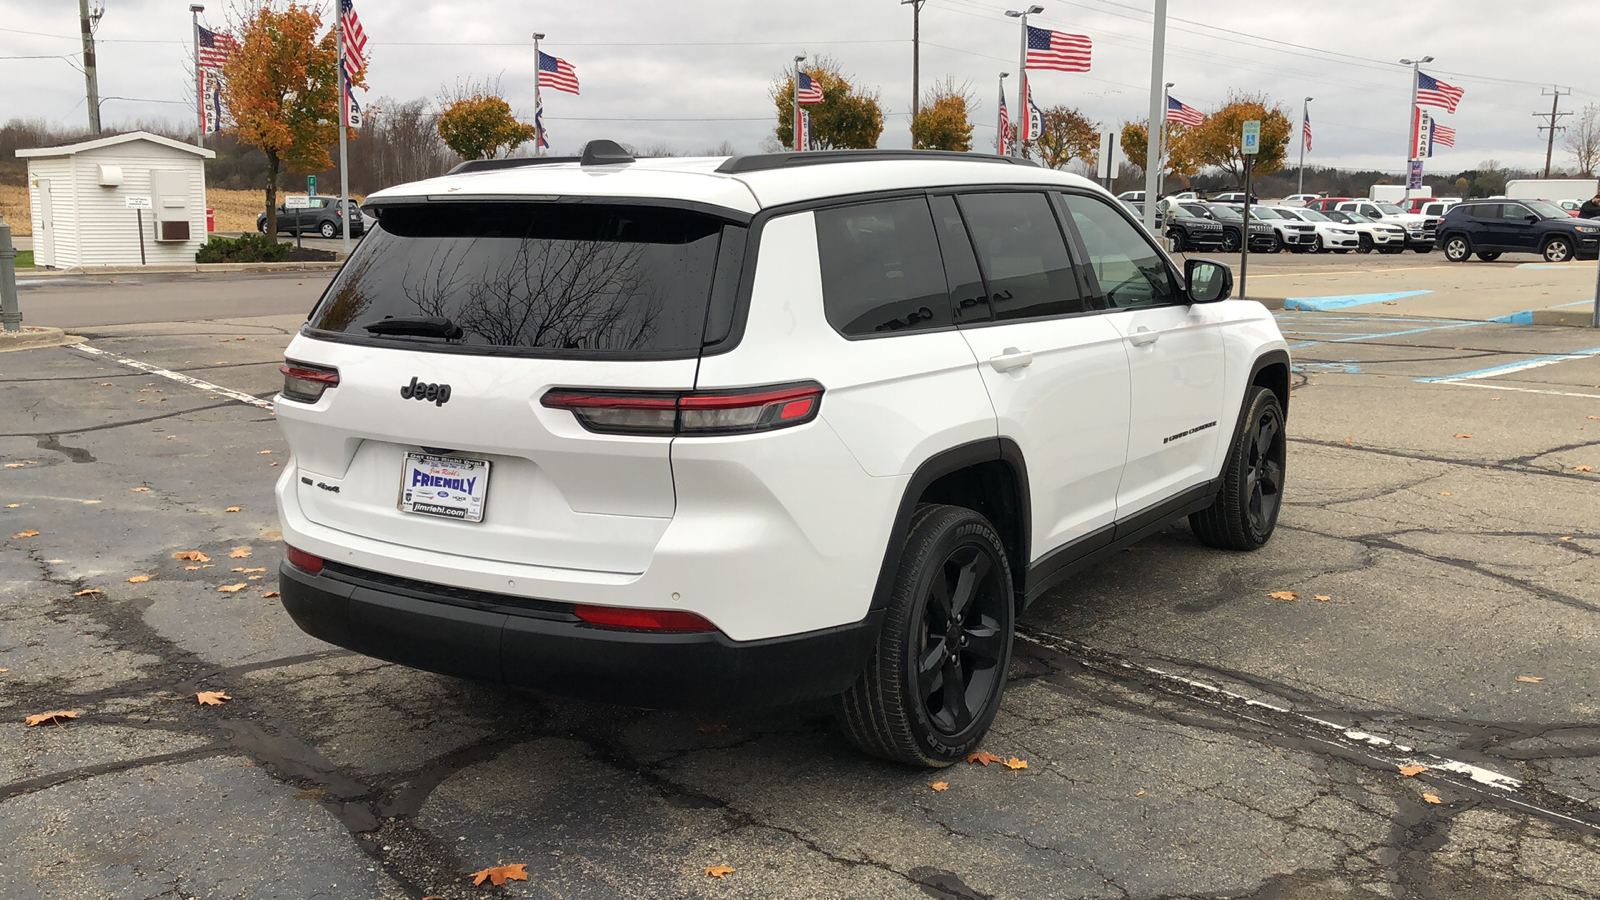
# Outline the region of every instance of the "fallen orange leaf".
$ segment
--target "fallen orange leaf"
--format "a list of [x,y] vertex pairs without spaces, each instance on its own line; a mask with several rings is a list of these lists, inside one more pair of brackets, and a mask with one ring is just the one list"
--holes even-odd
[[1275,591],[1268,594],[1270,598],[1280,600],[1295,600],[1299,596],[1297,592],[1291,591]]
[[1446,491],[1440,492],[1441,497],[1442,496],[1453,496],[1452,492]]
[[100,594],[103,592],[99,589],[95,589],[91,588],[76,592],[72,595],[77,597]]
[[1330,602],[1332,598],[1331,595],[1322,595],[1314,595],[1314,599],[1319,602]]
[[697,731],[701,734],[708,735],[720,735],[728,732],[728,726],[725,724],[705,724],[697,727]]
[[1589,465],[1577,465],[1573,467],[1575,471],[1584,472],[1588,472],[1593,471],[1593,467]]
[[716,865],[714,866],[706,867],[704,871],[706,876],[720,879],[724,878],[728,875],[733,873],[737,870],[732,867],[724,865]]
[[258,451],[258,455],[270,455],[273,451],[269,449],[266,450]]
[[146,492],[150,491],[150,488],[146,487],[136,487],[129,490],[135,492]]
[[971,764],[979,764],[986,767],[992,763],[998,762],[1002,762],[1002,758],[985,751],[970,753],[964,760]]
[[233,506],[235,507],[229,507],[225,509],[225,512],[230,513],[236,513],[241,511],[242,507]]
[[495,886],[502,886],[509,880],[527,881],[528,877],[525,868],[525,864],[509,864],[484,869],[471,875],[475,885],[481,885],[486,880]]
[[226,592],[230,593],[239,591],[247,587],[247,583],[236,583],[238,584],[219,586],[217,589],[218,592]]
[[125,580],[129,583],[143,583],[151,580],[151,576],[145,575],[136,575]]
[[1012,757],[1003,763],[1008,769],[1015,770],[1028,769],[1028,762],[1015,757]]
[[219,706],[226,702],[231,700],[232,698],[224,692],[218,691],[203,691],[196,694],[199,705]]
[[263,598],[276,598],[280,596],[279,592],[275,590],[271,591],[268,591],[263,594]]
[[257,567],[253,568],[245,567],[236,567],[231,570],[232,572],[239,573],[259,573],[267,570],[263,567]]
[[67,711],[55,711],[41,714],[26,716],[25,721],[26,727],[33,727],[47,723],[54,723],[59,725],[61,721],[78,718],[78,713]]
[[1400,766],[1398,770],[1403,776],[1410,777],[1415,776],[1427,770],[1427,767],[1418,765]]
[[201,569],[202,567],[198,565],[191,565],[183,567],[185,571],[195,571]]
[[940,781],[936,782],[928,783],[928,786],[935,792],[941,792],[946,791],[950,788],[947,782]]
[[1543,677],[1529,676],[1522,675],[1516,677],[1516,681],[1526,683],[1541,683],[1544,679]]
[[1424,793],[1422,796],[1425,801],[1431,804],[1438,804],[1442,803],[1441,798],[1435,795]]
[[200,551],[181,551],[173,554],[173,559],[201,562],[209,562],[211,557]]
[[1146,794],[1146,790],[1142,789],[1135,794],[1135,796],[1142,796]]
[[237,547],[230,551],[229,558],[246,558],[251,556],[252,552],[249,547],[242,547]]
[[21,539],[36,536],[40,533],[35,530],[29,529],[13,535],[13,539]]
[[6,504],[6,508],[20,508],[21,504],[19,503]]
[[1463,439],[1472,437],[1472,435],[1468,433],[1458,433],[1454,434],[1455,438]]

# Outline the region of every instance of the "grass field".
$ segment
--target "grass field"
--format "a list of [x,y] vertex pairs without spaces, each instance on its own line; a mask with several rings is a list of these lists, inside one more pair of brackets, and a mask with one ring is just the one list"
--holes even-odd
[[[217,232],[250,232],[256,229],[256,217],[264,207],[264,190],[225,190],[212,188],[207,190],[207,203],[215,211]],[[19,185],[0,185],[0,213],[11,227],[14,236],[29,236],[33,234],[27,188]]]
[[34,265],[33,251],[18,251],[15,261],[16,268],[32,268]]
[[30,236],[32,232],[27,187],[18,185],[0,185],[0,214],[11,228],[13,236]]

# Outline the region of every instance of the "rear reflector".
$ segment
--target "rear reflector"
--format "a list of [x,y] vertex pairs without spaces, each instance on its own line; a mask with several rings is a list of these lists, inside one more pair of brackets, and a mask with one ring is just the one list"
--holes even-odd
[[574,608],[575,615],[584,622],[605,627],[645,631],[678,632],[709,632],[718,630],[709,621],[693,613],[668,610],[635,609],[579,605]]
[[751,433],[811,422],[818,413],[823,386],[809,382],[725,391],[676,392],[590,390],[558,388],[548,391],[540,400],[545,407],[570,410],[587,430],[601,433],[672,436],[700,436]]
[[339,386],[339,372],[333,368],[287,360],[279,368],[284,377],[284,384],[280,394],[285,398],[305,403],[315,403],[320,399],[327,388]]
[[319,574],[325,564],[323,559],[296,548],[291,545],[286,545],[288,563],[310,574]]

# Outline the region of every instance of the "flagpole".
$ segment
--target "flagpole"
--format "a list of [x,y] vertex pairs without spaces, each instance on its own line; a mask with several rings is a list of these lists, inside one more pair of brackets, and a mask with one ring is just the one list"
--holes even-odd
[[199,146],[204,146],[205,123],[204,101],[204,80],[200,63],[199,50],[199,35],[198,14],[204,10],[204,6],[199,4],[191,4],[189,8],[192,16],[192,30],[193,56],[195,71],[195,80],[197,107],[197,124],[196,141]]
[[1162,120],[1159,127],[1156,131],[1158,152],[1155,158],[1158,165],[1156,198],[1147,197],[1146,202],[1155,202],[1164,190],[1164,181],[1166,157],[1167,152],[1165,131],[1170,108],[1170,88],[1176,83],[1165,83],[1163,89],[1162,112]]
[[1032,5],[1021,11],[1007,10],[1004,15],[1020,19],[1018,69],[1019,67],[1019,123],[1028,122],[1028,126],[1019,125],[1017,140],[1012,144],[1013,155],[1022,155],[1022,146],[1025,142],[1024,133],[1031,133],[1031,110],[1026,63],[1027,47],[1027,15],[1044,12],[1042,6]]
[[340,195],[336,202],[343,206],[339,211],[342,228],[341,250],[347,257],[350,252],[350,220],[348,172],[348,139],[350,86],[346,65],[346,31],[341,10],[337,26],[339,103],[338,122],[340,185]]
[[1299,178],[1297,193],[1304,194],[1304,163],[1306,148],[1306,138],[1308,115],[1308,107],[1311,97],[1306,97],[1303,102],[1302,125],[1300,147]]
[[805,55],[798,55],[794,58],[793,79],[793,96],[792,101],[793,111],[794,148],[797,153],[804,149],[801,145],[801,126],[800,103],[798,99],[798,90],[800,70],[800,63],[805,59]]
[[1407,165],[1405,173],[1407,188],[1404,197],[1408,202],[1410,191],[1410,161],[1416,158],[1418,133],[1417,129],[1418,125],[1416,116],[1420,77],[1420,65],[1434,60],[1432,56],[1425,56],[1418,60],[1404,59],[1400,63],[1411,65],[1413,69],[1412,90],[1407,129],[1408,140]]
[[1006,138],[1007,125],[1005,119],[1004,79],[1010,74],[1002,71],[998,78],[998,96],[999,104],[997,108],[997,140],[996,151],[998,155],[1008,155],[1008,150]]
[[544,143],[541,112],[542,108],[542,100],[540,92],[541,70],[541,60],[539,44],[543,37],[544,33],[533,33],[535,64],[535,151],[536,156],[542,156]]
[[[1155,0],[1153,19],[1153,38],[1148,122],[1152,131],[1165,123],[1165,112],[1163,108],[1165,35],[1167,14],[1167,0]],[[1156,211],[1154,197],[1159,187],[1156,167],[1150,164],[1149,151],[1151,142],[1147,139],[1147,154],[1145,180],[1146,202],[1144,208],[1143,223],[1151,234],[1156,234]],[[1244,244],[1248,242],[1248,232],[1246,227]],[[1243,292],[1241,280],[1241,297]]]

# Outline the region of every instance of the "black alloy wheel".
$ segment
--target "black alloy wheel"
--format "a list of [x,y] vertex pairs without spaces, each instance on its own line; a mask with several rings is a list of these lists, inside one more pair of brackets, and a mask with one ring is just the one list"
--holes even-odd
[[1284,245],[1281,236],[1274,231],[1271,237],[1269,245],[1266,252],[1271,253],[1278,253],[1282,251]]
[[1557,263],[1564,262],[1572,258],[1572,244],[1569,238],[1557,236],[1549,239],[1545,244],[1542,251],[1544,260],[1551,263]]
[[1248,398],[1246,415],[1229,450],[1222,488],[1212,506],[1189,516],[1191,528],[1201,542],[1217,548],[1247,551],[1259,549],[1272,537],[1281,507],[1286,465],[1286,438],[1282,408],[1275,394],[1265,387],[1254,387]]
[[1357,252],[1361,254],[1369,254],[1373,251],[1374,245],[1373,238],[1368,234],[1360,234],[1358,237],[1358,243]]
[[919,509],[912,522],[877,645],[856,683],[836,700],[837,717],[849,740],[870,754],[916,766],[943,767],[958,761],[977,748],[999,708],[1011,655],[1015,604],[1011,572],[1003,544],[987,519],[971,509],[933,504]]
[[265,218],[260,218],[262,219],[258,219],[258,232],[264,234],[266,233],[267,227]]
[[1167,234],[1171,243],[1173,253],[1183,253],[1187,251],[1187,243],[1185,233],[1180,229],[1175,228]]
[[1240,249],[1240,239],[1238,234],[1231,230],[1225,230],[1222,245],[1222,250],[1229,253],[1238,252]]

